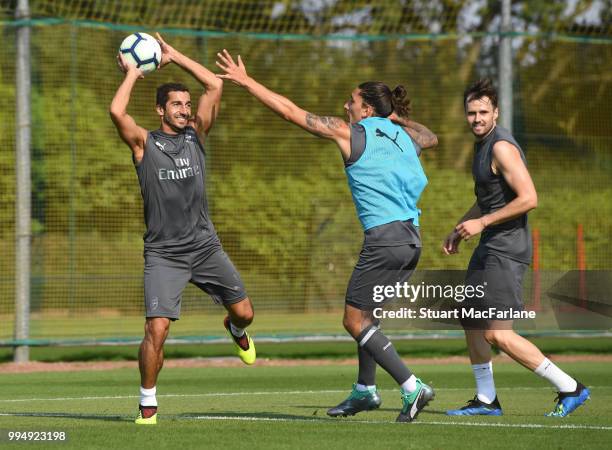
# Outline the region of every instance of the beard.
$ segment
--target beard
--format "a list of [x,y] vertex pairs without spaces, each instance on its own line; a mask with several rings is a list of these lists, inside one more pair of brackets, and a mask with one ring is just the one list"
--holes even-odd
[[189,122],[187,117],[185,119],[184,123],[179,122],[178,119],[171,116],[164,115],[163,118],[164,122],[173,130],[178,133],[184,131]]
[[490,125],[484,124],[479,124],[478,126],[479,128],[477,132],[476,127],[477,126],[472,126],[471,129],[472,133],[477,137],[483,137],[487,135],[492,129],[494,125],[495,124],[488,124]]

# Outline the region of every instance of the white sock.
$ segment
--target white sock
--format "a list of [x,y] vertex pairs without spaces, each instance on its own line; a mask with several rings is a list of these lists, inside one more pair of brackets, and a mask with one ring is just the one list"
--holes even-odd
[[141,385],[140,390],[140,406],[153,406],[157,407],[156,392],[156,386],[149,389],[143,388]]
[[370,386],[368,385],[364,385],[356,382],[355,387],[356,390],[361,392],[370,391],[372,392],[376,390],[376,386],[374,385]]
[[559,392],[574,392],[577,387],[577,382],[553,363],[546,357],[541,364],[534,370],[535,373],[548,381],[556,387]]
[[406,393],[411,393],[415,391],[417,387],[416,380],[417,380],[414,374],[413,374],[401,385],[402,390]]
[[481,364],[473,364],[472,367],[476,383],[477,393],[477,398],[482,402],[489,404],[495,400],[496,396],[496,390],[495,388],[491,361]]
[[235,327],[231,321],[230,322],[230,329],[232,334],[236,337],[242,337],[244,334],[246,329]]

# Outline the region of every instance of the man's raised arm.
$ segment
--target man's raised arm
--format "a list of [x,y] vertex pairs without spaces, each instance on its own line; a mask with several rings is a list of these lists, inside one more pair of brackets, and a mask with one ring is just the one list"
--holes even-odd
[[110,105],[109,112],[112,120],[115,125],[122,140],[129,146],[133,153],[135,162],[139,162],[142,159],[147,132],[145,129],[137,125],[135,121],[127,112],[127,108],[133,88],[137,80],[143,77],[142,72],[134,66],[127,64],[119,53],[118,58],[119,67],[125,72],[125,77],[118,89]]
[[165,42],[158,32],[156,36],[161,46],[163,63],[173,62],[189,73],[203,85],[205,92],[199,97],[195,119],[195,128],[201,140],[204,140],[214,123],[218,114],[222,92],[223,85],[223,81],[216,77],[216,75],[201,64],[188,57]]

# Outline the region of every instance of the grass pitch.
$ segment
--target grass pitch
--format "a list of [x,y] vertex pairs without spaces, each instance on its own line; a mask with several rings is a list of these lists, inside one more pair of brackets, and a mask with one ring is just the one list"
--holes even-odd
[[461,446],[484,448],[609,448],[612,436],[612,363],[563,363],[564,368],[592,388],[592,399],[571,416],[563,419],[542,417],[554,407],[554,392],[544,381],[514,363],[500,363],[495,365],[496,381],[505,416],[461,418],[444,416],[445,409],[460,406],[473,395],[473,382],[469,365],[412,365],[415,374],[436,388],[436,398],[413,424],[395,424],[395,419],[401,404],[398,391],[390,377],[380,369],[378,375],[384,405],[379,410],[360,414],[352,418],[333,419],[326,416],[326,410],[346,397],[355,378],[356,368],[340,365],[273,367],[207,368],[176,368],[163,370],[158,384],[159,424],[154,427],[135,426],[132,421],[137,411],[138,372],[134,369],[119,370],[18,374],[0,374],[0,427],[3,446],[23,448],[24,443],[7,444],[6,435],[9,430],[66,431],[68,442],[40,445],[52,448],[212,448],[382,448],[455,448]]
[[[342,342],[335,341],[321,342],[308,342],[266,343],[258,340],[258,335],[253,335],[257,346],[258,358],[318,359],[322,358],[331,359],[356,358],[356,345],[354,341]],[[138,346],[134,345],[120,346],[31,347],[31,360],[48,362],[85,361],[137,360]],[[546,355],[577,354],[612,354],[612,338],[608,337],[567,338],[561,337],[538,337],[529,339]],[[466,355],[466,346],[464,337],[450,339],[392,339],[395,347],[400,354],[424,358]],[[233,344],[193,344],[165,345],[164,351],[166,359],[204,357],[221,357],[233,354]],[[11,347],[0,348],[0,363],[13,361],[13,351]]]

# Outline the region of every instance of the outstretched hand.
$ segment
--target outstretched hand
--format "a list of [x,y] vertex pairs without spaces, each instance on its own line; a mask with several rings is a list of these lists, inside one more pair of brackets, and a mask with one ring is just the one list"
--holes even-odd
[[217,74],[216,76],[220,78],[229,80],[238,85],[239,86],[245,86],[249,78],[247,74],[246,69],[240,55],[238,55],[238,64],[235,63],[230,53],[225,49],[221,52],[217,53],[218,60],[216,61],[216,65],[223,70],[226,74]]
[[129,72],[133,72],[140,78],[144,78],[144,74],[143,74],[142,70],[133,65],[128,63],[120,51],[117,56],[117,63],[120,70],[127,75]]
[[156,33],[156,38],[160,46],[162,52],[160,65],[159,67],[160,69],[166,65],[173,61],[173,58],[176,52],[174,48],[165,42],[159,33]]

